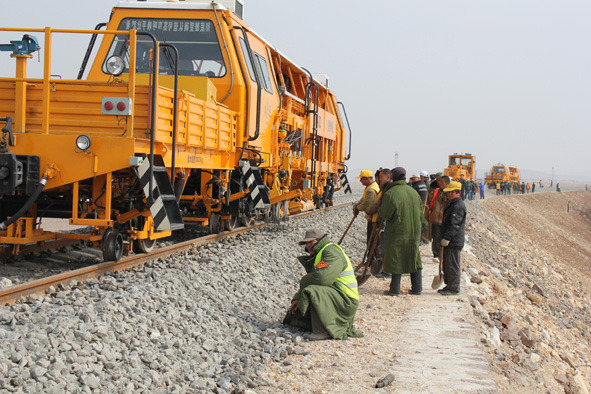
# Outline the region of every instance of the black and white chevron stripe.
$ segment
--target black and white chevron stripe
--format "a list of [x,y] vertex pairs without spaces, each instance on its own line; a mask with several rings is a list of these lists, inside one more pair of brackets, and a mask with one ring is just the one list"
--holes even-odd
[[264,202],[259,190],[254,173],[248,161],[240,161],[241,170],[242,174],[246,182],[246,184],[249,190],[249,196],[253,203],[255,208],[264,209]]
[[344,193],[352,193],[351,189],[346,173],[342,172],[339,176],[342,184],[344,188]]
[[[152,175],[153,194],[154,202],[150,207],[150,211],[153,219],[156,231],[170,231],[171,227],[169,219],[155,179]],[[150,164],[149,160],[144,160],[138,168],[138,173],[140,181],[146,197],[149,196],[150,174],[149,167],[150,169]]]

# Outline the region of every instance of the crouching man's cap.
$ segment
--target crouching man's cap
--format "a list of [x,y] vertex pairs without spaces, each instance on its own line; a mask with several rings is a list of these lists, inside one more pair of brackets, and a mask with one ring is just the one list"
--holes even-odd
[[306,230],[304,239],[299,242],[299,245],[303,245],[311,241],[323,238],[326,234],[316,229],[308,229],[310,230]]

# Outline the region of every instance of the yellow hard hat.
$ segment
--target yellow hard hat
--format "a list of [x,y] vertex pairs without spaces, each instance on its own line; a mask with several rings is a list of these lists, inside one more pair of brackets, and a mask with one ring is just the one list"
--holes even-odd
[[373,178],[373,172],[370,170],[362,170],[359,176],[354,179],[359,179],[365,177]]
[[448,186],[449,187],[444,188],[443,191],[446,192],[457,190],[460,191],[462,188],[462,184],[459,182],[455,181],[451,181]]

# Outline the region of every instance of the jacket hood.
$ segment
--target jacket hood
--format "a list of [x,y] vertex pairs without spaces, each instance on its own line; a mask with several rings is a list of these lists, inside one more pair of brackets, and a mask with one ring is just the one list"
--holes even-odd
[[320,250],[328,244],[330,243],[330,238],[329,240],[328,236],[324,236],[323,238],[319,240],[319,241],[313,248],[314,253],[317,254],[321,251]]

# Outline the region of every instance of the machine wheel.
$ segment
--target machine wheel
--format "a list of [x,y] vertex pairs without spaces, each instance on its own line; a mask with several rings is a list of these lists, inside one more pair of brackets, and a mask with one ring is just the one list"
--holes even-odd
[[224,229],[227,231],[231,231],[235,229],[238,223],[238,221],[236,217],[232,215],[231,218],[232,219],[226,220],[224,222]]
[[103,237],[103,256],[105,261],[118,261],[121,259],[123,252],[123,236],[118,232],[108,228]]
[[144,239],[137,239],[133,241],[133,249],[134,253],[138,254],[143,253],[150,253],[154,248],[156,244],[156,240]]
[[264,221],[267,223],[271,222],[273,219],[273,214],[272,207],[270,207],[266,209],[264,215]]
[[241,216],[239,220],[240,225],[244,227],[247,227],[252,225],[254,221],[252,216],[248,215],[244,214],[246,215]]
[[211,234],[219,234],[222,230],[221,216],[219,214],[211,212],[209,220],[209,229]]

